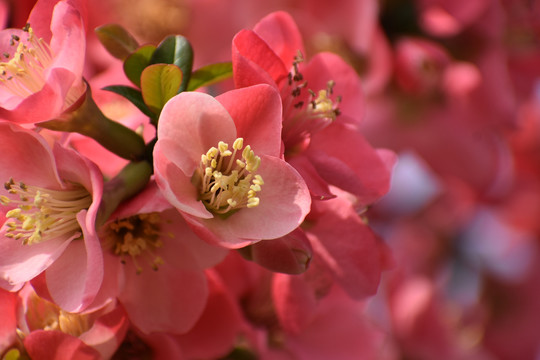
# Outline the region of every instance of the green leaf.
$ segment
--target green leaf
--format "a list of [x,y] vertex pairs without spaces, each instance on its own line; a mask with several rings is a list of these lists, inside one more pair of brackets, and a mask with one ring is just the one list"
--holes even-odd
[[150,61],[153,64],[173,64],[179,67],[183,75],[183,80],[178,92],[184,91],[187,87],[191,75],[193,64],[193,50],[191,45],[185,37],[178,35],[172,35],[167,37],[159,44]]
[[17,349],[10,349],[9,351],[5,353],[4,357],[1,359],[6,360],[20,360],[21,358],[21,354],[19,350]]
[[132,87],[120,85],[114,85],[112,86],[108,86],[103,88],[103,90],[110,91],[122,96],[128,100],[136,106],[143,113],[149,117],[153,119],[157,119],[156,114],[153,113],[144,102],[143,97],[141,91]]
[[135,85],[140,88],[140,78],[142,73],[145,68],[151,64],[150,60],[157,48],[153,45],[145,45],[140,47],[134,52],[125,59],[123,67],[124,67],[124,71],[129,80]]
[[96,35],[102,44],[111,55],[121,60],[125,59],[139,47],[138,43],[132,35],[128,31],[118,24],[108,24],[97,27],[95,30]]
[[188,91],[192,91],[204,86],[208,86],[227,79],[232,77],[232,62],[225,62],[223,63],[217,63],[205,66],[193,72],[190,79],[187,89]]
[[142,96],[146,105],[155,113],[159,114],[167,101],[179,92],[182,82],[182,72],[179,67],[173,64],[154,64],[147,67],[143,72],[141,76],[141,84]]

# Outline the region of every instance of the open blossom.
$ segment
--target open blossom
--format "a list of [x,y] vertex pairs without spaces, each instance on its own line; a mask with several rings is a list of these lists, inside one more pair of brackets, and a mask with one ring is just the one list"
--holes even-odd
[[4,154],[0,161],[0,177],[5,184],[1,191],[0,198],[3,216],[0,232],[0,286],[10,290],[18,290],[26,281],[35,280],[35,286],[67,311],[79,311],[92,301],[99,288],[103,274],[101,249],[95,230],[96,213],[101,200],[103,184],[102,176],[96,166],[75,152],[56,144],[52,149],[37,133],[20,128],[16,124],[0,123],[0,151]]
[[17,301],[17,330],[18,342],[13,344],[10,349],[17,349],[21,354],[26,355],[33,359],[48,359],[52,360],[67,359],[109,359],[119,346],[125,336],[129,323],[124,309],[117,304],[112,303],[107,306],[91,312],[79,313],[71,313],[40,297],[35,293],[31,286],[27,285],[16,295]]
[[28,24],[22,29],[8,29],[0,31],[0,50],[3,55],[0,64],[0,113],[3,118],[20,123],[33,123],[50,120],[76,102],[84,93],[86,86],[82,78],[85,50],[85,37],[84,22],[79,2],[75,0],[40,0],[34,8],[28,20]]
[[357,195],[362,203],[369,204],[388,191],[390,174],[389,169],[394,160],[393,154],[372,148],[356,127],[362,119],[364,103],[360,81],[355,71],[338,56],[331,53],[319,53],[306,63],[302,39],[294,21],[286,12],[276,12],[265,17],[251,30],[241,30],[233,40],[233,60],[234,78],[237,88],[260,83],[270,84],[280,91],[283,105],[283,126],[282,137],[285,147],[285,158],[304,177],[313,197],[321,199],[333,197],[328,185],[333,185]]
[[117,297],[126,310],[133,325],[139,330],[146,334],[154,332],[183,333],[189,330],[199,318],[205,307],[208,295],[208,286],[204,270],[220,262],[227,252],[224,248],[211,245],[197,237],[191,230],[178,212],[161,195],[155,183],[151,182],[144,191],[120,207],[100,230],[100,237],[104,251],[105,271],[109,276],[104,280],[102,289],[96,300],[106,301]]
[[302,222],[310,207],[310,198],[305,183],[297,172],[281,158],[281,108],[278,93],[270,86],[262,84],[225,93],[215,98],[202,93],[181,93],[170,100],[164,107],[159,120],[158,137],[154,152],[154,163],[157,183],[167,199],[179,210],[197,234],[207,241],[231,248],[238,248],[260,240],[278,238],[292,231]]

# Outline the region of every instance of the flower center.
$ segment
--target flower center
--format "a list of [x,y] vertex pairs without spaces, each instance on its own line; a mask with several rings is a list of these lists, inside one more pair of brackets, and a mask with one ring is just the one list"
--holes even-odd
[[89,315],[87,314],[70,313],[63,310],[54,304],[37,296],[34,292],[29,296],[29,304],[26,315],[26,319],[29,324],[31,329],[37,329],[61,331],[62,332],[77,337],[86,332],[91,328],[91,323]]
[[[332,80],[328,81],[325,89],[321,89],[316,92],[308,88],[308,84],[299,70],[299,64],[304,61],[302,54],[299,52],[293,62],[293,66],[292,70],[289,74],[287,86],[283,88],[284,110],[283,137],[286,147],[291,147],[301,142],[311,134],[321,130],[335,121],[340,112],[339,105],[341,101],[341,96],[336,96],[333,100],[333,89],[336,83]],[[309,94],[304,94],[306,89]]]
[[[8,61],[0,62],[0,86],[7,90],[18,97],[25,98],[41,90],[46,82],[46,69],[50,67],[54,57],[54,55],[48,43],[35,35],[32,29],[28,23],[22,30],[27,34],[27,39],[21,39],[18,35],[12,34],[10,44],[15,50],[11,56],[8,52],[1,55]],[[66,108],[75,102],[80,95],[80,89],[72,87],[66,96],[65,105]]]
[[[256,173],[261,161],[260,157],[256,156],[249,145],[243,148],[243,138],[237,138],[232,145],[233,151],[229,150],[227,143],[220,141],[217,148],[213,147],[201,156],[200,166],[193,175],[192,182],[199,190],[199,197],[209,211],[215,214],[231,214],[235,211],[244,207],[251,208],[258,206],[260,201],[257,195],[264,183],[262,177]],[[241,157],[237,156],[241,149]]]
[[161,218],[158,213],[150,213],[134,215],[128,218],[118,219],[108,224],[105,231],[104,242],[104,247],[111,250],[114,254],[120,257],[123,264],[127,263],[124,257],[129,256],[132,260],[136,268],[137,273],[140,274],[143,270],[137,261],[140,256],[150,257],[149,263],[153,270],[157,271],[160,265],[164,263],[162,258],[155,254],[155,250],[161,248],[163,244],[161,237],[165,235],[173,238],[173,234],[163,234],[161,231]]
[[88,209],[92,202],[92,197],[88,191],[80,185],[68,190],[53,190],[27,185],[21,182],[16,184],[12,179],[3,185],[10,195],[18,195],[18,199],[0,195],[0,205],[17,205],[14,209],[9,210],[6,214],[7,238],[21,239],[24,246],[42,242],[64,236],[69,237],[80,231],[80,226],[76,218],[77,213],[81,210]]

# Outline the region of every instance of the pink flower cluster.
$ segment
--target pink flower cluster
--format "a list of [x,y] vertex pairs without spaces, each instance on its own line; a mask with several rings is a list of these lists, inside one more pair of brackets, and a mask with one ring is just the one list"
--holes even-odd
[[539,225],[540,207],[540,2],[533,0],[418,0],[396,1],[358,0],[184,0],[0,0],[0,180],[5,184],[0,193],[0,360],[31,359],[399,360],[534,360],[540,357]]
[[[391,265],[388,248],[368,224],[364,211],[388,191],[395,158],[393,151],[373,148],[360,130],[366,105],[359,75],[340,56],[326,51],[309,57],[295,20],[285,11],[270,12],[251,29],[241,30],[227,42],[233,46],[228,61],[193,67],[194,51],[186,37],[170,34],[158,44],[141,45],[126,29],[96,16],[91,2],[68,0],[38,0],[21,29],[5,29],[0,32],[3,49],[0,84],[0,178],[5,183],[0,195],[1,228],[0,233],[0,356],[7,359],[84,359],[137,358],[190,359],[252,356],[271,359],[284,357],[323,358],[374,353],[383,336],[363,316],[364,300],[377,292],[382,272]],[[360,332],[374,343],[367,347],[354,341]],[[6,8],[5,18],[14,23],[21,20]],[[107,64],[92,52],[109,52]],[[100,24],[95,33],[88,31],[93,22]]]

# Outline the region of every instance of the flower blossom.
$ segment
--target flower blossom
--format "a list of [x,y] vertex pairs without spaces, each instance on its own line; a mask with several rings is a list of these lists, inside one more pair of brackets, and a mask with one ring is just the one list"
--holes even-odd
[[278,238],[294,230],[303,220],[309,210],[310,198],[305,183],[297,172],[281,158],[281,109],[279,95],[267,84],[227,92],[215,98],[202,93],[182,93],[173,98],[165,105],[159,119],[158,138],[154,152],[154,164],[157,183],[167,199],[179,210],[197,234],[209,242],[232,248],[242,247],[260,240]]
[[280,92],[283,105],[283,126],[282,137],[285,147],[285,156],[288,162],[298,170],[305,180],[314,198],[321,199],[334,197],[330,190],[330,184],[356,195],[363,204],[370,204],[388,191],[391,165],[395,157],[389,152],[372,148],[358,129],[364,110],[364,101],[360,82],[355,71],[336,54],[320,52],[306,63],[301,35],[293,19],[286,12],[275,12],[265,17],[251,30],[241,30],[233,40],[233,66],[235,83],[238,88],[260,83],[270,84]]
[[110,275],[104,280],[101,291],[96,300],[97,306],[116,298],[122,303],[134,327],[146,334],[154,332],[183,333],[189,330],[199,318],[205,307],[208,295],[208,286],[204,270],[219,262],[227,253],[226,249],[208,244],[193,233],[181,216],[161,195],[155,183],[151,182],[146,189],[120,207],[99,231],[101,241],[104,252],[105,272]]
[[34,280],[39,294],[48,294],[53,301],[67,311],[80,311],[92,301],[99,288],[103,274],[101,249],[95,230],[95,221],[102,194],[103,184],[102,176],[96,166],[75,152],[57,144],[52,148],[35,132],[23,129],[13,124],[0,122],[0,150],[4,154],[0,161],[0,177],[5,183],[0,195],[3,217],[0,232],[0,286],[9,290],[19,290],[26,281]]
[[94,311],[81,313],[71,313],[40,297],[34,292],[31,286],[27,285],[17,295],[17,329],[18,343],[13,345],[11,349],[27,355],[33,359],[47,359],[56,360],[69,358],[78,359],[108,359],[114,354],[125,336],[129,323],[124,309],[117,304],[112,303],[108,306]]
[[0,64],[0,114],[3,118],[19,123],[34,123],[50,120],[72,105],[84,94],[86,87],[82,77],[85,49],[85,38],[84,21],[79,2],[75,0],[52,1],[42,0],[37,2],[30,15],[26,26],[22,29],[5,29],[0,32],[0,50],[3,55]]

